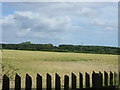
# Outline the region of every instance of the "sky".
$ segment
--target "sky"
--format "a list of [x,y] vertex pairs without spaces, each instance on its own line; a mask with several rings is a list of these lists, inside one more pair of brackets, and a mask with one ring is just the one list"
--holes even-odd
[[38,43],[42,44],[46,43],[52,43],[53,45],[68,44],[81,45],[82,43],[85,45],[89,45],[110,46],[118,46],[118,3],[112,2],[15,2],[4,2],[6,3],[2,3],[2,18],[0,18],[0,20],[2,24],[2,42],[7,43],[18,43],[27,41],[31,41],[33,43]]

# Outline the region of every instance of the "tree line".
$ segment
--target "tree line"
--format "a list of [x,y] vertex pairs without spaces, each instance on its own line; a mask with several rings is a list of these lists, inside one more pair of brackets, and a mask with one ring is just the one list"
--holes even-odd
[[24,50],[39,51],[45,51],[60,52],[69,52],[82,53],[86,53],[101,54],[116,54],[116,55],[120,54],[120,48],[116,47],[101,46],[91,46],[77,45],[65,45],[53,46],[53,44],[34,44],[30,42],[21,42],[23,43],[15,44],[2,44],[2,49],[7,49],[20,50]]

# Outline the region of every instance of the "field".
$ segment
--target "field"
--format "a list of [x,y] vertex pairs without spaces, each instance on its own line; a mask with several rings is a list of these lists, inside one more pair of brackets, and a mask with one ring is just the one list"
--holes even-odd
[[[81,72],[83,73],[87,72],[91,74],[93,70],[94,71],[97,71],[95,72],[102,71],[100,72],[107,71],[116,71],[117,73],[118,67],[118,56],[116,55],[98,54],[94,54],[76,53],[71,53],[53,52],[33,51],[29,51],[11,50],[3,50],[2,54],[2,58],[3,64],[2,63],[3,70],[3,74],[5,74],[9,75],[10,78],[11,76],[11,87],[14,86],[14,83],[12,83],[12,79],[14,82],[14,78],[15,73],[17,73],[21,76],[23,81],[22,82],[22,87],[24,87],[24,82],[25,74],[27,73],[32,76],[34,83],[33,87],[35,87],[36,74],[38,73],[43,76],[43,82],[44,82],[46,77],[46,73],[50,73],[53,77],[52,77],[54,82],[54,74],[57,73],[63,78],[65,74],[69,75],[70,77],[71,73],[72,72],[73,72],[78,76],[80,71]],[[43,87],[45,87],[45,83],[43,83]],[[62,83],[63,85],[63,82]]]

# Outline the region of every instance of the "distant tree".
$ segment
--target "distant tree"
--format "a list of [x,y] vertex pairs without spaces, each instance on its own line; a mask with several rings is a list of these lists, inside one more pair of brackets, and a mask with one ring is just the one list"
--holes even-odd
[[52,44],[33,44],[29,41],[25,41],[27,42],[23,42],[18,44],[2,44],[2,48],[4,49],[8,49],[21,50],[27,50],[42,51],[48,51],[63,52],[69,52],[82,53],[80,52],[85,53],[94,53],[99,54],[97,53],[102,54],[120,54],[120,48],[116,47],[112,47],[100,46],[88,46],[74,45],[65,45],[65,44],[57,46],[53,46]]
[[20,43],[21,44],[28,45],[29,44],[33,44],[29,41],[24,42]]

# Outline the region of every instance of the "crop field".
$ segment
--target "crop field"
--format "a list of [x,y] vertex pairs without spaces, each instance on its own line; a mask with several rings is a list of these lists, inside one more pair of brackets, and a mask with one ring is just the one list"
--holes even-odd
[[[22,87],[24,87],[25,77],[26,73],[27,73],[31,76],[32,76],[34,84],[33,87],[35,87],[36,77],[37,73],[38,73],[43,76],[43,82],[45,82],[46,74],[46,73],[50,73],[52,76],[53,81],[54,81],[55,76],[54,78],[55,73],[58,73],[62,78],[63,80],[64,75],[68,75],[71,76],[71,72],[73,72],[78,76],[80,71],[81,72],[83,73],[87,72],[91,74],[93,70],[94,71],[97,71],[95,72],[102,71],[100,72],[107,71],[116,71],[117,73],[118,67],[118,55],[99,54],[94,54],[76,53],[72,53],[54,52],[53,52],[35,51],[11,50],[3,50],[2,55],[2,62],[3,74],[7,74],[11,79],[11,88],[12,86],[13,88],[14,84],[12,81],[14,81],[14,77],[15,73],[18,73],[22,78]],[[45,83],[43,83],[43,87],[45,87]],[[53,83],[53,87],[54,87],[54,83]],[[63,85],[63,82],[62,83]]]

